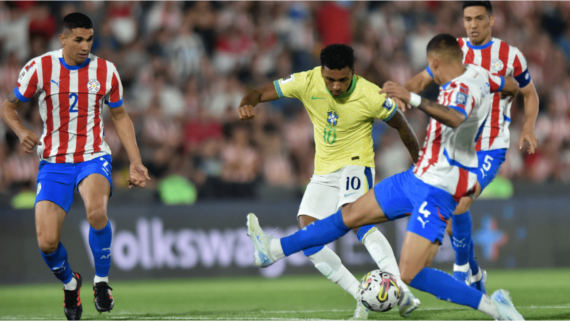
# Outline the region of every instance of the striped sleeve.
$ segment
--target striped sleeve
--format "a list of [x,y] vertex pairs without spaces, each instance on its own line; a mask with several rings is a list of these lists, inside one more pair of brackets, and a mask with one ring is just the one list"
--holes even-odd
[[19,77],[17,82],[17,86],[15,87],[13,92],[18,99],[23,102],[28,102],[38,90],[38,65],[35,60],[32,60],[23,68],[19,74]]
[[111,83],[111,87],[106,103],[109,107],[113,108],[117,108],[123,106],[123,87],[118,73],[115,67],[113,71]]
[[515,57],[513,63],[513,75],[519,84],[519,87],[522,88],[526,87],[531,81],[531,79],[526,59],[522,53],[518,48],[511,47],[515,54]]
[[493,74],[489,73],[489,77],[490,91],[493,92],[498,92],[502,90],[504,86],[505,82],[505,78],[497,74]]

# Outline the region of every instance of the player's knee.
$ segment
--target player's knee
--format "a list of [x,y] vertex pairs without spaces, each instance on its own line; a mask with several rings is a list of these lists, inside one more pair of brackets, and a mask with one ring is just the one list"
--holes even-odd
[[55,234],[51,236],[38,234],[38,244],[40,249],[43,253],[47,255],[52,253],[56,251],[59,243],[59,240]]
[[96,229],[101,229],[105,227],[107,223],[107,217],[105,209],[101,207],[95,207],[93,208],[87,208],[87,218],[91,226]]
[[342,214],[345,225],[349,227],[352,226],[358,226],[362,225],[360,221],[363,213],[362,212],[362,208],[358,206],[355,206],[354,202],[349,204],[347,204],[343,207]]

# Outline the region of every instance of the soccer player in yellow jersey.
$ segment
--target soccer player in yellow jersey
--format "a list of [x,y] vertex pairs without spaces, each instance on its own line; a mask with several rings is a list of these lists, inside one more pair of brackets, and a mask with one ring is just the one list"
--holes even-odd
[[[299,229],[315,221],[325,218],[347,204],[352,203],[374,186],[374,154],[371,130],[374,119],[379,118],[398,131],[415,164],[419,156],[419,144],[413,131],[397,106],[397,102],[379,93],[379,87],[363,78],[354,74],[354,57],[352,48],[346,45],[334,44],[323,49],[321,53],[321,66],[305,72],[296,73],[250,92],[242,100],[238,111],[241,120],[254,119],[254,108],[258,103],[270,101],[286,97],[297,98],[303,103],[313,124],[316,149],[315,162],[315,171],[302,200],[298,214]],[[359,240],[363,243],[381,270],[391,273],[400,281],[403,294],[399,303],[401,315],[406,316],[419,306],[419,302],[400,279],[400,274],[394,254],[387,240],[374,225],[367,225],[355,231]],[[313,262],[319,271],[356,298],[359,282],[342,264],[340,258],[329,248],[324,245],[305,250],[304,254]],[[354,315],[355,319],[367,319],[368,311],[362,304],[357,303],[357,308]]]

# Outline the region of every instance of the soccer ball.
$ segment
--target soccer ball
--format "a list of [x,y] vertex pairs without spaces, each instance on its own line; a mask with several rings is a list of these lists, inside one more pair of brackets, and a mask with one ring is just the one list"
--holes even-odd
[[390,310],[398,303],[401,294],[400,287],[397,280],[392,274],[379,270],[375,270],[366,274],[361,280],[357,294],[357,299],[366,307],[371,311],[380,312],[385,312]]

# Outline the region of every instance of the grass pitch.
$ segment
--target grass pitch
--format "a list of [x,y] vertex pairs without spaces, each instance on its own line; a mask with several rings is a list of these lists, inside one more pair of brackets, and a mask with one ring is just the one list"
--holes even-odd
[[[143,319],[236,320],[336,319],[345,320],[351,317],[355,304],[353,298],[320,275],[284,277],[276,279],[250,278],[221,278],[112,282],[115,309],[110,313],[99,314],[95,309],[89,282],[85,282],[81,293],[84,312],[82,319],[116,319],[120,320]],[[526,319],[570,319],[570,269],[542,269],[530,270],[489,271],[488,289],[490,293],[500,287],[509,290],[516,306]],[[0,287],[0,319],[65,319],[62,306],[63,296],[60,284],[50,284]],[[438,300],[433,296],[415,290],[423,305],[407,319],[468,320],[490,320],[486,315],[469,308]],[[396,309],[385,313],[370,313],[370,320],[401,319]]]

